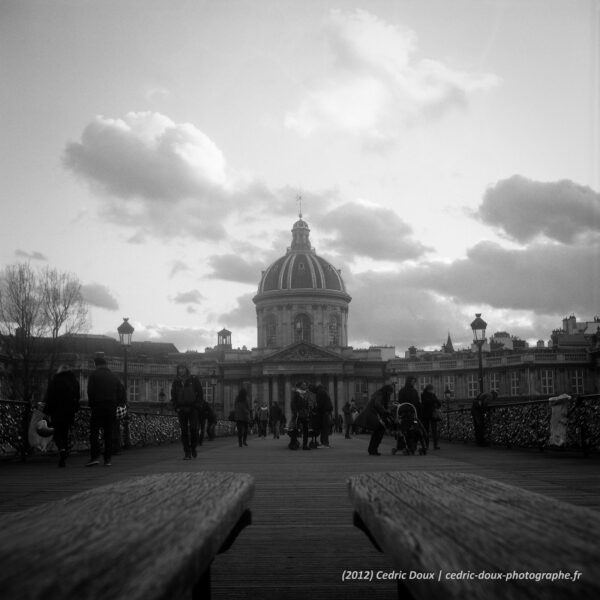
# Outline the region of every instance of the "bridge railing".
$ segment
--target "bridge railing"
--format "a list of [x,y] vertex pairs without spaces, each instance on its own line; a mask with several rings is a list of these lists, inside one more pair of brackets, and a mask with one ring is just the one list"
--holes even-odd
[[[180,429],[177,417],[172,411],[166,411],[155,412],[143,409],[136,409],[130,407],[128,411],[127,424],[130,446],[139,446],[156,445],[175,442],[180,440]],[[18,456],[25,457],[36,449],[30,447],[28,436],[29,425],[32,413],[32,408],[28,403],[17,401],[0,401],[0,457]],[[90,426],[90,412],[89,407],[83,407],[75,416],[75,421],[71,431],[71,442],[73,450],[82,451],[89,448]],[[232,435],[235,424],[227,421],[218,421],[215,428],[216,437]],[[57,450],[51,442],[46,451],[51,452]],[[121,436],[124,441],[123,429],[125,424],[121,422]]]
[[[487,439],[491,444],[507,447],[544,448],[549,446],[551,431],[551,421],[552,409],[547,399],[513,403],[492,404],[486,414],[486,425]],[[579,449],[586,453],[600,449],[600,393],[573,397],[569,402],[567,413],[567,431],[565,449]],[[470,442],[474,440],[474,429],[470,407],[450,409],[442,408],[442,418],[438,425],[441,439],[456,441]]]

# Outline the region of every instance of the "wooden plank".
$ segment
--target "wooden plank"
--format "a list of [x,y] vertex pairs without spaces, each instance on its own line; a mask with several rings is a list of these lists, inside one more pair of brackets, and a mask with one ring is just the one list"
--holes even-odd
[[206,570],[248,507],[254,493],[254,480],[250,475],[227,472],[198,472],[194,473],[168,473],[135,478],[97,488],[44,505],[42,510],[33,509],[0,517],[2,536],[0,543],[0,588],[4,597],[29,600],[55,598],[66,600],[117,598],[174,600],[190,590]]
[[[436,584],[415,586],[416,592],[426,598],[471,598],[492,597],[513,598],[600,597],[600,579],[597,574],[596,564],[600,543],[600,518],[597,512],[568,504],[489,479],[466,473],[410,471],[397,472],[365,473],[349,478],[349,493],[353,506],[366,528],[400,572],[434,573]],[[579,582],[563,579],[550,582],[519,579],[529,573],[569,573],[572,578],[577,571],[580,575]],[[454,574],[471,573],[464,579],[446,579]],[[503,579],[479,581],[479,574],[489,578],[501,575]],[[513,580],[505,581],[509,573]]]

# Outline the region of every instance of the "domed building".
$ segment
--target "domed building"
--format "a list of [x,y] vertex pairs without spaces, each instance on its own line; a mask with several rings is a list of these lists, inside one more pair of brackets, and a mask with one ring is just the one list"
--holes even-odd
[[285,255],[273,262],[262,274],[257,293],[253,300],[256,305],[258,348],[280,348],[296,342],[308,342],[321,347],[347,347],[348,306],[352,298],[347,293],[340,271],[325,259],[319,256],[311,246],[309,237],[310,229],[301,214],[292,229],[292,242]]

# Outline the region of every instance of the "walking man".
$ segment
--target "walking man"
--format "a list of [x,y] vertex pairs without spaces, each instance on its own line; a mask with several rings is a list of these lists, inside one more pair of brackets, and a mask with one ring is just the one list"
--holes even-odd
[[180,426],[182,443],[184,450],[184,461],[197,456],[197,447],[199,443],[199,436],[200,412],[203,402],[203,392],[201,384],[198,378],[190,373],[186,365],[180,364],[177,368],[177,376],[171,385],[171,402],[174,409],[177,413]]
[[126,404],[125,390],[124,386],[117,376],[110,370],[104,357],[96,357],[94,361],[96,369],[89,377],[87,389],[88,400],[91,411],[90,426],[90,460],[85,466],[89,467],[98,465],[100,455],[99,430],[103,429],[104,443],[104,466],[111,466],[113,430],[116,422],[116,406]]

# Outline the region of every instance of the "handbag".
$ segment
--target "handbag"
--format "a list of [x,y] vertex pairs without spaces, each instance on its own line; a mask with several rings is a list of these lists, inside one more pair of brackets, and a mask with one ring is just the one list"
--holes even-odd
[[116,418],[117,420],[121,420],[125,418],[127,414],[127,407],[124,405],[118,405],[116,408]]

